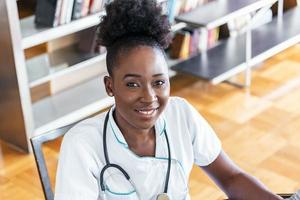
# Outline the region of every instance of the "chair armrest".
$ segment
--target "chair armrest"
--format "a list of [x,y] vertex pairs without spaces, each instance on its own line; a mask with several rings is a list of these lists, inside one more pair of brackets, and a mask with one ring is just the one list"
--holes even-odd
[[289,198],[294,194],[288,193],[280,193],[282,194],[277,194],[280,196],[285,199],[288,198]]
[[[288,198],[289,198],[294,194],[288,193],[283,193],[279,194],[276,195],[278,195],[285,199]],[[224,200],[228,200],[230,199],[226,199]]]

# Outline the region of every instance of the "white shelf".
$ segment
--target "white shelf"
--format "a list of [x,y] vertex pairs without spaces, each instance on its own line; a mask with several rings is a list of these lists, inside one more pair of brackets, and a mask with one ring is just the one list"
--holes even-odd
[[[50,53],[46,53],[35,57],[26,61],[26,66],[28,75],[29,83],[30,88],[37,86],[60,76],[73,72],[100,62],[105,60],[106,54],[86,53],[81,52],[77,50],[76,46],[73,45],[68,47],[63,48]],[[105,63],[100,65],[105,67]]]
[[38,135],[57,128],[64,126],[82,119],[89,116],[94,113],[112,105],[114,101],[113,102],[113,98],[107,96],[104,85],[103,80],[103,76],[107,73],[103,73],[102,75],[69,89],[62,92],[43,99],[33,104],[33,111],[35,127],[34,135]]
[[271,4],[275,3],[278,0],[215,0],[204,5],[197,7],[199,8],[194,9],[190,12],[185,13],[176,17],[176,21],[180,22],[184,22],[191,25],[198,27],[206,27],[207,29],[211,29],[226,23],[231,20],[244,15],[252,12]]
[[169,0],[157,0],[157,3],[161,4],[159,3],[164,3],[168,1]]
[[176,74],[177,76],[177,72],[173,70],[172,70],[170,67],[168,72],[169,74],[169,78],[171,78],[175,76]]
[[74,33],[99,24],[101,16],[105,15],[105,11],[103,11],[96,14],[91,15],[72,21],[69,23],[55,27],[46,27],[40,28],[36,27],[35,23],[34,22],[34,16],[27,17],[23,19],[20,20],[21,31],[22,37],[22,48],[25,49],[35,46],[54,39]]
[[171,26],[171,31],[174,32],[178,31],[188,26],[186,23],[182,22],[179,22]]

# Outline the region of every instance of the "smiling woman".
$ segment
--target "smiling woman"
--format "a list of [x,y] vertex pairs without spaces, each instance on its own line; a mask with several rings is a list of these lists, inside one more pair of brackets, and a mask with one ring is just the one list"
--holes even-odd
[[116,107],[114,114],[114,116],[119,127],[129,146],[137,154],[143,156],[155,156],[155,135],[153,127],[156,121],[166,106],[168,100],[170,89],[167,65],[161,50],[145,46],[140,46],[133,49],[128,52],[127,56],[120,57],[118,67],[114,69],[112,77],[105,77],[105,83],[108,94],[114,95]]
[[55,200],[96,200],[109,199],[114,200],[121,199],[150,200],[157,199],[190,200],[187,184],[192,167],[195,163],[207,172],[231,199],[281,199],[273,194],[254,178],[246,174],[231,161],[222,150],[220,141],[209,125],[193,107],[184,99],[177,97],[169,97],[170,86],[164,48],[168,46],[170,41],[170,26],[166,16],[161,14],[161,9],[154,0],[115,0],[106,6],[106,15],[99,25],[99,44],[107,47],[107,69],[109,73],[104,79],[107,94],[115,98],[115,105],[107,112],[81,122],[71,129],[64,138],[60,154],[55,194]]

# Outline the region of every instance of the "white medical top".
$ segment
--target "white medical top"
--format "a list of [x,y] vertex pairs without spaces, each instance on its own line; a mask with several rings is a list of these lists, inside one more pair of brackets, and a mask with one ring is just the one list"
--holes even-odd
[[[140,157],[130,150],[112,115],[112,110],[109,114],[109,120],[107,126],[107,146],[110,163],[119,164],[129,175],[134,185],[130,184],[120,171],[110,167],[104,174],[104,181],[106,189],[105,195],[108,200],[130,199],[149,200],[155,200],[158,194],[162,193],[164,188],[168,163],[168,151],[164,129],[166,130],[169,141],[172,161],[168,192],[172,200],[189,200],[188,187],[188,180],[193,164],[204,166],[208,165],[216,159],[221,150],[221,143],[214,132],[209,125],[191,105],[184,99],[177,97],[170,97],[167,106],[155,124],[156,144],[155,157]],[[68,132],[65,136],[61,147],[57,175],[55,193],[55,200],[102,200],[103,198],[100,186],[100,173],[105,164],[103,148],[103,141],[102,137],[104,120],[106,113],[90,118],[79,123]]]

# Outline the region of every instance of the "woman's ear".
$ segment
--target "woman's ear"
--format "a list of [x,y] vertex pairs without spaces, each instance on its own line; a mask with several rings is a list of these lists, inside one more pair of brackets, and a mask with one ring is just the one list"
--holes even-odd
[[105,88],[108,95],[108,96],[112,97],[114,96],[113,91],[112,87],[113,89],[112,83],[113,85],[112,80],[113,79],[109,76],[105,76],[104,79]]

